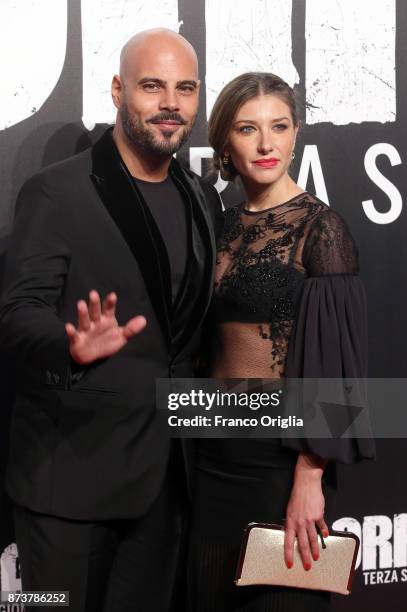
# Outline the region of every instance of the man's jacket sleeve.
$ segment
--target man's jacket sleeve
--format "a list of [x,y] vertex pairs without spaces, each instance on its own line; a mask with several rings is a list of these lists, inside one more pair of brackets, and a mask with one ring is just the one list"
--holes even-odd
[[46,179],[41,174],[33,177],[23,186],[17,201],[15,223],[6,262],[3,292],[0,302],[0,348],[6,359],[14,363],[16,370],[16,382],[19,387],[30,386],[34,383],[50,385],[65,386],[70,375],[70,362],[69,345],[64,323],[58,316],[58,304],[63,294],[65,281],[69,269],[70,251],[61,234],[63,219],[56,199],[52,197],[46,186]]

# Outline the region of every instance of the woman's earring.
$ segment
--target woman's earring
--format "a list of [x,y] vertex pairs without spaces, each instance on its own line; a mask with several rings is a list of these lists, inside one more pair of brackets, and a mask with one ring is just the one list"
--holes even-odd
[[292,161],[295,157],[295,153],[293,150],[291,157]]
[[228,165],[229,161],[229,157],[228,155],[224,155],[222,159],[222,162],[224,166]]

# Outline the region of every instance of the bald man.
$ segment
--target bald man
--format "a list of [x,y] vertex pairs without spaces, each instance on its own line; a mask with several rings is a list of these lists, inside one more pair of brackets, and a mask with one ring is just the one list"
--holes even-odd
[[14,409],[6,487],[15,505],[15,524],[24,590],[70,591],[70,609],[75,612],[166,612],[174,603],[174,587],[180,556],[180,537],[188,487],[187,450],[173,441],[155,406],[155,379],[192,376],[191,357],[198,347],[201,324],[210,303],[215,255],[215,230],[221,212],[217,190],[183,167],[173,157],[190,134],[196,116],[200,83],[196,55],[190,44],[177,33],[161,29],[139,33],[121,51],[120,74],[113,77],[112,97],[117,110],[117,121],[90,150],[42,170],[24,185],[19,195],[14,231],[6,268],[6,286],[0,307],[0,344],[15,365],[18,387]]

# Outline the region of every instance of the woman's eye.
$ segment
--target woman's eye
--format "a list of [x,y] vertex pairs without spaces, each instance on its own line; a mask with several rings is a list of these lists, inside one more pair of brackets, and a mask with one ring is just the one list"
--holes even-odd
[[239,128],[239,132],[242,133],[250,133],[254,128],[253,126],[247,125],[248,126],[243,126]]
[[285,124],[277,124],[273,127],[278,131],[283,131],[289,127]]

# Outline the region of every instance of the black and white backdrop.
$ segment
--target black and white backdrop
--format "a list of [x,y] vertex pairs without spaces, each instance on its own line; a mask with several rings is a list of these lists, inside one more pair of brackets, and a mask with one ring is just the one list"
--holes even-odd
[[[346,218],[359,245],[362,276],[366,286],[369,307],[370,377],[406,377],[407,307],[407,172],[405,168],[407,123],[407,2],[401,0],[114,0],[0,0],[0,59],[1,73],[0,118],[0,251],[3,256],[11,229],[15,199],[23,182],[41,167],[83,150],[97,139],[107,123],[115,121],[110,95],[111,76],[117,71],[119,50],[124,42],[137,31],[156,26],[170,27],[187,37],[198,51],[202,82],[199,116],[190,141],[177,156],[199,173],[205,173],[210,152],[206,138],[206,121],[219,89],[234,76],[249,69],[276,72],[296,88],[303,126],[297,147],[292,176],[303,186],[314,192]],[[362,541],[354,590],[350,598],[336,597],[333,611],[368,609],[381,612],[385,606],[395,612],[404,611],[407,587],[407,535],[406,440],[378,440],[378,460],[373,464],[340,468],[341,496],[334,527],[355,529]],[[20,577],[6,500],[2,497],[0,520],[1,590],[18,588]],[[12,383],[7,368],[7,355],[3,355],[0,369],[1,393],[0,462],[3,470],[7,448],[7,426],[12,400]],[[220,180],[216,183],[226,206],[235,203],[240,194]]]

